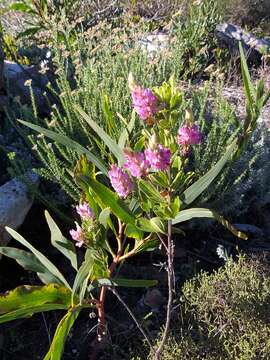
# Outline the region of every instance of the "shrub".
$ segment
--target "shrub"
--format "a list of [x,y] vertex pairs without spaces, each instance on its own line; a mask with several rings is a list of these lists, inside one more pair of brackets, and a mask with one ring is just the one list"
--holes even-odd
[[[225,266],[212,274],[202,273],[193,279],[185,283],[182,292],[181,300],[182,316],[183,322],[178,323],[177,330],[175,330],[175,336],[170,339],[164,352],[162,359],[167,360],[203,359],[207,360],[232,359],[255,360],[268,359],[270,355],[270,325],[268,316],[270,308],[270,290],[269,267],[261,260],[239,256],[237,263],[230,259]],[[148,359],[155,359],[150,355]]]
[[[56,95],[61,94],[52,108],[51,117],[45,120],[45,126],[58,131],[72,138],[93,151],[107,156],[102,144],[96,145],[91,132],[81,117],[75,109],[76,104],[82,105],[83,109],[90,115],[92,119],[107,130],[112,137],[116,139],[122,131],[124,123],[119,113],[125,118],[130,115],[129,110],[130,103],[127,82],[128,72],[132,71],[138,80],[145,86],[149,87],[154,84],[160,84],[172,74],[178,79],[196,75],[202,72],[209,60],[208,45],[213,44],[212,31],[218,18],[213,0],[208,0],[203,7],[192,8],[188,17],[184,23],[175,23],[173,30],[175,40],[168,52],[159,54],[151,61],[147,55],[138,45],[138,41],[146,35],[148,27],[140,23],[131,27],[115,28],[112,32],[109,24],[104,21],[84,34],[79,33],[75,41],[68,42],[58,50],[58,37],[55,35],[53,49],[57,49],[53,63],[56,68],[58,91]],[[38,172],[47,179],[60,184],[73,200],[78,201],[79,191],[72,181],[70,173],[74,166],[77,159],[76,153],[57,145],[49,146],[45,140],[34,136],[30,139],[38,157],[44,165]],[[12,110],[8,115],[15,125],[17,118],[29,120],[44,127],[44,119],[39,117],[35,108],[31,110],[25,107],[16,106],[16,111]]]
[[[269,131],[264,123],[259,123],[251,138],[246,151],[242,153],[239,159],[229,164],[219,177],[215,183],[211,185],[198,201],[199,206],[203,204],[222,213],[235,217],[247,214],[254,211],[261,220],[264,218],[264,207],[269,204],[270,196],[268,183],[269,175],[269,167],[267,166],[270,156],[269,150],[270,142],[270,136]],[[212,164],[221,156],[227,144],[227,139],[239,135],[243,125],[238,120],[233,108],[223,96],[221,92],[221,86],[208,84],[200,90],[193,93],[194,111],[198,120],[199,126],[203,129],[207,137],[207,141],[203,142],[200,147],[196,148],[194,155],[194,165],[199,174],[203,174],[206,170],[211,168]],[[210,89],[215,88],[214,94]],[[212,97],[212,102],[207,100]]]

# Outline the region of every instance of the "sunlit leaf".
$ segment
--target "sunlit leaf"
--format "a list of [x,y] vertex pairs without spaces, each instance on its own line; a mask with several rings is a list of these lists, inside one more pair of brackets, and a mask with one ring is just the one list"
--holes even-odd
[[62,283],[60,280],[49,271],[47,269],[38,259],[35,255],[27,251],[11,247],[0,247],[0,254],[1,254],[13,259],[26,270],[36,272],[41,281],[45,284],[48,284],[53,283],[61,285]]
[[211,210],[203,208],[193,208],[189,209],[180,211],[178,215],[173,219],[172,223],[173,225],[196,218],[208,218],[217,220],[220,223],[236,236],[242,239],[246,240],[248,238],[245,234],[238,230],[233,226],[225,219],[221,216],[215,212]]
[[76,109],[87,123],[88,123],[95,132],[102,140],[107,146],[112,153],[119,160],[120,164],[123,164],[124,160],[124,156],[122,150],[112,138],[94,121],[78,106],[76,106]]
[[106,167],[104,163],[98,158],[95,156],[88,150],[87,149],[68,137],[58,133],[52,131],[41,127],[37,125],[22,120],[18,120],[19,122],[28,127],[36,131],[57,142],[58,143],[63,145],[74,150],[79,154],[77,155],[81,155],[85,154],[89,161],[93,162],[96,166],[103,174],[107,176],[108,172]]
[[135,225],[135,220],[133,216],[127,210],[123,208],[120,201],[117,197],[116,194],[104,185],[97,181],[93,179],[89,179],[89,185],[91,189],[94,193],[101,201],[105,206],[110,208],[112,212],[113,213],[121,220],[126,224],[130,223],[131,224]]
[[6,231],[16,240],[26,247],[33,253],[46,269],[50,272],[65,286],[70,289],[70,286],[64,277],[54,264],[49,260],[40,252],[36,249],[19,234],[14,230],[8,227],[6,227]]
[[149,287],[156,286],[158,282],[156,281],[158,280],[143,280],[131,279],[117,278],[113,278],[111,279],[98,279],[97,282],[99,285],[100,286],[106,286],[133,287]]
[[146,232],[150,232],[166,234],[166,226],[164,222],[161,218],[157,217],[155,217],[150,219],[142,218],[138,219],[137,221],[137,225],[139,229]]
[[64,237],[61,232],[57,225],[51,217],[47,210],[46,212],[45,210],[45,216],[49,227],[51,232],[51,239],[52,245],[60,251],[64,256],[68,258],[72,265],[75,270],[77,270],[77,257],[75,247],[73,243],[69,240]]
[[227,162],[227,161],[231,159],[232,156],[237,148],[237,139],[231,144],[230,144],[225,153],[219,161],[203,176],[182,193],[181,199],[184,204],[188,205],[192,203],[197,197],[201,195],[204,190],[210,185],[219,174]]
[[76,308],[71,308],[68,312],[61,320],[58,325],[56,330],[54,336],[52,343],[48,352],[44,359],[45,360],[61,360],[64,349],[64,346],[68,335],[72,327],[80,312],[81,308],[79,307],[74,307]]
[[58,309],[68,309],[71,303],[71,294],[70,289],[54,284],[43,286],[21,286],[0,296],[0,323],[31,316],[35,313]]

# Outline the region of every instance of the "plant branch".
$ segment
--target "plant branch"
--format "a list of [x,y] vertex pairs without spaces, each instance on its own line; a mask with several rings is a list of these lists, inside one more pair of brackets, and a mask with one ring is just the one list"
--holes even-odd
[[[102,286],[101,290],[100,291],[99,302],[97,306],[98,314],[98,324],[97,333],[98,341],[101,342],[103,338],[106,334],[106,330],[105,309],[104,309],[106,294],[107,286]],[[118,228],[119,233],[117,237],[118,247],[117,255],[114,257],[109,269],[109,278],[110,278],[116,267],[119,262],[119,260],[123,251],[123,241],[124,227],[120,220],[118,220],[119,230]]]
[[131,317],[142,334],[147,342],[151,350],[153,351],[153,348],[151,342],[149,338],[142,327],[139,323],[134,314],[130,308],[122,298],[119,293],[114,289],[116,288],[109,287],[109,290],[116,296],[119,301],[125,308]]
[[167,243],[168,249],[167,253],[168,261],[167,271],[168,277],[168,294],[167,311],[165,328],[163,334],[162,339],[158,348],[156,351],[155,356],[155,360],[160,360],[160,356],[164,346],[167,340],[169,332],[171,320],[172,303],[173,297],[173,279],[174,275],[173,262],[173,252],[172,227],[172,222],[170,219],[168,222],[168,245]]

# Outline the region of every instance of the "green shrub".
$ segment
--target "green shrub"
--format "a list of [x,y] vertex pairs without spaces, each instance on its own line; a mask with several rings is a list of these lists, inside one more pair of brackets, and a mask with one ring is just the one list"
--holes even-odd
[[[184,319],[174,332],[174,336],[169,341],[163,355],[162,360],[183,360],[188,359],[227,360],[232,359],[251,360],[269,359],[270,353],[270,324],[269,320],[270,300],[270,290],[269,269],[260,260],[249,260],[241,255],[237,262],[229,260],[225,266],[212,274],[202,273],[195,278],[185,283],[182,292],[181,303],[182,313],[180,318]],[[150,354],[149,359],[155,359]]]
[[[78,33],[77,37],[71,43],[67,32],[65,45],[62,44],[60,49],[57,33],[54,34],[54,47],[56,51],[54,63],[58,77],[57,84],[60,95],[57,104],[53,106],[50,118],[45,120],[46,126],[72,138],[93,151],[108,156],[102,144],[96,145],[92,133],[80,116],[74,109],[76,104],[80,104],[93,120],[106,129],[113,138],[117,139],[123,125],[120,114],[125,118],[130,116],[130,96],[127,84],[128,74],[130,70],[142,85],[150,87],[154,84],[160,84],[174,74],[176,79],[187,78],[203,72],[209,61],[208,45],[214,44],[212,33],[218,18],[214,0],[208,0],[203,6],[191,8],[189,14],[184,23],[178,23],[176,18],[172,31],[174,40],[167,52],[158,54],[155,59],[150,60],[146,53],[138,45],[138,41],[147,34],[148,26],[141,23],[133,26],[111,30],[110,24],[101,22],[86,33]],[[30,139],[38,157],[42,162],[44,167],[38,171],[45,177],[61,185],[71,198],[77,201],[79,194],[78,189],[74,186],[70,173],[74,166],[77,159],[77,154],[57,145],[48,145],[44,139],[34,136]],[[32,112],[29,108],[16,106],[16,110],[9,111],[9,118],[15,123],[17,118],[29,120],[44,127],[44,120],[38,116],[35,107]]]
[[[264,216],[264,209],[270,200],[270,190],[268,184],[268,180],[270,175],[268,164],[270,157],[270,136],[269,131],[264,123],[259,123],[251,138],[247,148],[236,161],[228,164],[226,168],[215,182],[207,190],[199,200],[198,205],[203,205],[227,215],[231,215],[235,218],[253,211],[263,220]],[[201,146],[195,149],[194,160],[194,167],[198,170],[198,174],[203,174],[206,170],[211,168],[212,164],[217,161],[223,152],[230,138],[239,135],[242,125],[237,118],[233,107],[223,96],[221,90],[222,84],[219,85],[207,84],[202,89],[193,93],[194,112],[201,129],[203,129],[207,139],[201,143]],[[214,94],[210,89],[215,88]],[[212,97],[212,102],[207,100]]]

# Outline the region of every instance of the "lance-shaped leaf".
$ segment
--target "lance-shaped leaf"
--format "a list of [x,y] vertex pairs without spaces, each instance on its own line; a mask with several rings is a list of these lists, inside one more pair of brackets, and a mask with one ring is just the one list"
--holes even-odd
[[69,240],[64,237],[61,232],[57,225],[51,217],[47,210],[46,212],[45,210],[45,215],[47,223],[50,229],[51,235],[51,239],[52,245],[60,251],[64,256],[68,258],[72,265],[75,270],[77,270],[77,259],[75,247],[73,243]]
[[144,233],[144,232],[137,227],[131,224],[127,224],[126,228],[125,229],[125,235],[128,237],[133,238],[137,240],[139,240],[143,239]]
[[237,148],[237,140],[238,139],[234,140],[232,144],[230,144],[225,153],[219,161],[203,176],[182,193],[181,198],[182,202],[187,205],[191,204],[196,198],[200,196],[203,192],[214,180],[219,174],[227,162],[232,156]]
[[74,323],[80,312],[81,308],[79,307],[74,307],[76,308],[71,308],[68,312],[61,320],[58,325],[56,330],[54,336],[52,343],[48,352],[44,358],[44,360],[61,360],[64,349],[64,346],[68,335]]
[[132,279],[118,278],[116,277],[112,279],[99,279],[95,282],[97,282],[99,286],[107,286],[126,287],[149,287],[156,286],[158,282],[157,280],[142,280]]
[[166,226],[162,219],[158,217],[156,217],[149,219],[141,218],[137,220],[137,225],[139,229],[143,231],[148,232],[167,234],[166,231]]
[[97,201],[100,202],[101,207],[106,207],[110,208],[112,212],[115,215],[126,224],[130,223],[131,224],[135,225],[135,220],[131,213],[128,210],[124,209],[121,203],[116,194],[107,187],[96,180],[92,179],[88,179],[88,183],[92,191],[95,195],[97,197]]
[[166,203],[166,199],[158,192],[158,190],[148,182],[144,180],[141,179],[138,183],[139,189],[150,199],[156,202],[157,203],[165,204]]
[[26,270],[36,272],[41,281],[45,284],[48,284],[53,283],[61,285],[62,284],[57,277],[56,277],[49,271],[47,269],[37,258],[36,256],[29,252],[19,249],[11,247],[0,247],[0,254],[1,254],[13,259]]
[[85,293],[90,275],[91,275],[94,263],[94,258],[92,252],[92,250],[88,249],[85,254],[85,258],[82,264],[79,269],[75,278],[72,290],[72,303],[74,303],[74,299],[76,298],[77,293],[80,297],[80,303],[82,303]]
[[208,218],[217,220],[220,223],[236,236],[242,239],[246,240],[248,238],[245,234],[238,230],[233,226],[225,219],[221,216],[215,212],[208,209],[202,208],[193,208],[189,209],[180,211],[176,217],[171,221],[173,225],[186,221],[196,218]]
[[65,287],[54,284],[43,286],[21,286],[5,294],[0,295],[0,324],[9,321],[31,316],[35,313],[59,309],[69,309],[71,302],[71,291]]
[[90,126],[106,145],[114,156],[116,157],[121,165],[124,163],[124,155],[122,150],[120,147],[97,123],[90,118],[90,116],[85,113],[81,107],[77,106],[75,106],[76,110],[79,112],[82,117]]
[[123,150],[126,145],[127,140],[128,142],[129,136],[129,135],[132,131],[134,127],[135,123],[136,116],[135,115],[135,111],[133,110],[132,112],[131,119],[128,125],[126,125],[126,127],[122,132],[118,141],[118,146]]
[[18,120],[19,122],[28,127],[36,131],[57,142],[58,143],[63,145],[74,150],[79,154],[77,155],[81,155],[85,154],[88,160],[95,164],[98,169],[105,175],[107,176],[109,174],[105,165],[100,159],[95,156],[87,149],[73,140],[66,136],[52,131],[41,127],[37,125],[22,120]]
[[6,227],[6,231],[16,240],[26,247],[31,251],[47,270],[49,272],[59,280],[61,284],[70,289],[71,289],[70,286],[64,277],[54,264],[48,259],[40,252],[36,249],[19,234],[15,231],[12,229],[8,227]]
[[241,61],[241,71],[244,84],[244,88],[246,96],[247,97],[249,106],[253,107],[254,103],[255,95],[255,90],[253,85],[251,79],[246,60],[241,42],[239,44],[240,57]]

